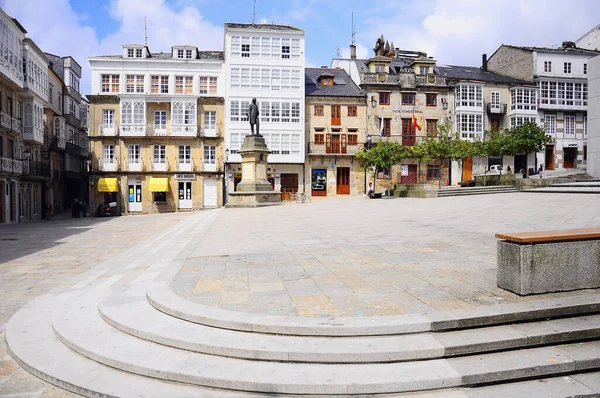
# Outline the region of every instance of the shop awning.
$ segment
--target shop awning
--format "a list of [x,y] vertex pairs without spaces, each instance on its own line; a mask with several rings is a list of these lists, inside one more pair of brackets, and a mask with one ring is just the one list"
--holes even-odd
[[100,178],[98,181],[98,191],[101,192],[118,192],[118,182],[117,178]]
[[150,192],[168,192],[168,188],[169,184],[168,182],[168,178],[151,178],[149,182],[149,188]]

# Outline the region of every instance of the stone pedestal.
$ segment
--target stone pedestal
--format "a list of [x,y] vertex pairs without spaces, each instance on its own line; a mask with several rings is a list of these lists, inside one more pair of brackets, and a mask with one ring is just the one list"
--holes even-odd
[[226,207],[258,207],[263,206],[276,205],[281,203],[281,193],[273,190],[271,184],[267,179],[267,157],[270,152],[262,136],[255,135],[251,135],[246,137],[240,151],[242,159],[242,179],[238,184],[235,192],[229,193],[229,199]]

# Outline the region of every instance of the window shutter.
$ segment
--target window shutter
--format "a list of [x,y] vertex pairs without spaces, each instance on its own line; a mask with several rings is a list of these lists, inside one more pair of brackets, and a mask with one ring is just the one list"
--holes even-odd
[[332,139],[331,134],[326,134],[326,153],[331,153],[331,143]]

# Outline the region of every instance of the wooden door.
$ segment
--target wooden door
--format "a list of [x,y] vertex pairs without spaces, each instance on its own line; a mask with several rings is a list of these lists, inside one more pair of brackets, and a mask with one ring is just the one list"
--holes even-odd
[[294,194],[298,192],[298,174],[292,173],[281,173],[281,184],[282,200],[291,200],[291,194]]
[[330,134],[326,134],[326,143],[325,141],[326,147],[326,153],[332,153],[332,135]]
[[340,126],[341,124],[341,106],[339,105],[332,105],[331,108],[331,125],[334,126]]
[[343,134],[339,137],[341,138],[340,151],[341,154],[346,154],[347,152],[347,138],[346,134]]
[[490,119],[491,125],[491,131],[499,131],[500,129],[500,120],[498,119]]
[[462,176],[461,181],[465,181],[474,179],[473,178],[472,173],[472,168],[473,162],[472,157],[468,157],[462,160]]
[[337,184],[336,193],[339,195],[350,195],[350,167],[337,167]]
[[555,162],[554,153],[554,146],[552,145],[547,145],[545,151],[545,163],[546,161],[545,168],[547,170],[554,170],[554,160]]
[[577,152],[577,149],[573,148],[564,148],[564,168],[574,168],[575,166],[575,160]]
[[329,153],[339,154],[341,151],[340,146],[341,148],[341,142],[340,135],[338,134],[332,134],[331,137],[331,150]]
[[408,165],[408,175],[405,176],[401,176],[401,183],[404,184],[417,184],[418,179],[417,176],[417,165]]

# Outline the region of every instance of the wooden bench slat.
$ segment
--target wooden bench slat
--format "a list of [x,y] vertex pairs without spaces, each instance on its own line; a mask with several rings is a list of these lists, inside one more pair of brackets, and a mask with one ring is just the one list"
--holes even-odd
[[586,229],[578,229],[549,231],[531,232],[515,233],[500,233],[494,234],[496,238],[518,243],[530,243],[553,242],[587,239],[600,239],[600,228],[590,228]]

